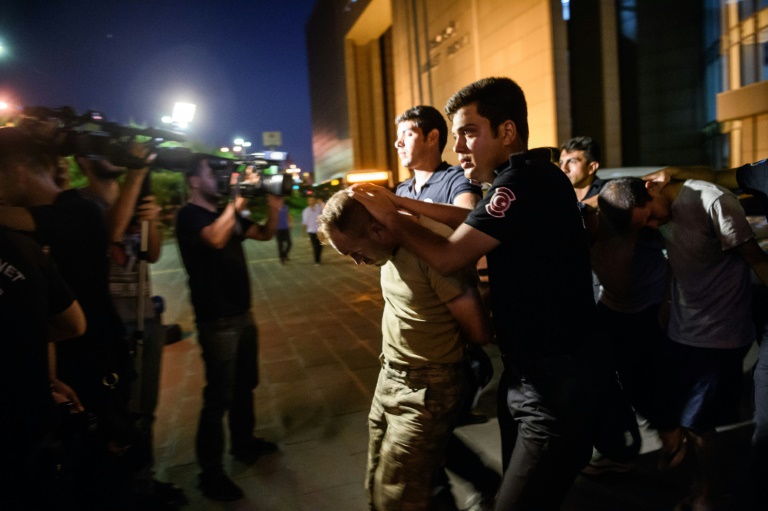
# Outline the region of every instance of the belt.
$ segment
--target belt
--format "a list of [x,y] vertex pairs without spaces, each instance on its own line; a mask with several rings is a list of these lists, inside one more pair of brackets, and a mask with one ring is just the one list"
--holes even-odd
[[435,364],[420,366],[414,366],[392,362],[388,360],[382,355],[379,356],[382,366],[391,368],[395,370],[405,372],[425,370],[433,370],[438,369],[451,370],[459,368],[463,368],[463,362],[461,362],[450,364]]

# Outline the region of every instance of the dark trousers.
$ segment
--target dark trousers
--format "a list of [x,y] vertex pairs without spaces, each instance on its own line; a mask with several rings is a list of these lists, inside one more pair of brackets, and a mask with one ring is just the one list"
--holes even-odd
[[201,346],[206,376],[206,383],[196,439],[197,459],[204,473],[215,473],[224,471],[222,462],[225,442],[223,420],[227,411],[231,446],[233,451],[247,444],[252,437],[255,424],[255,415],[252,391],[258,384],[258,330],[249,312],[242,315],[198,324],[198,340]]
[[593,370],[593,362],[569,357],[559,357],[542,360],[529,361],[525,370],[521,372],[507,363],[499,385],[498,419],[501,432],[504,474],[495,509],[499,511],[526,510],[545,511],[558,510],[577,475],[591,457],[593,438],[593,385],[590,374]]
[[606,340],[606,348],[617,373],[626,397],[637,412],[649,421],[651,428],[662,430],[671,430],[678,425],[678,413],[673,395],[674,382],[671,376],[674,372],[668,361],[671,343],[659,325],[658,316],[659,306],[649,307],[637,313],[631,314],[617,312],[599,303],[597,307],[598,321]]
[[[495,496],[501,481],[500,475],[483,460],[481,456],[468,445],[454,432],[449,439],[446,447],[445,462],[446,468],[464,480],[470,483],[475,490],[486,496]],[[481,390],[489,383],[493,375],[493,368],[491,360],[480,345],[469,345],[466,350],[465,369],[467,374],[468,390],[468,397],[463,404],[458,423],[462,423],[462,418],[470,415]],[[448,486],[448,480],[446,474],[443,485]]]
[[[754,371],[755,413],[755,429],[752,441],[753,451],[754,482],[768,482],[768,328],[763,336],[758,357],[758,361]],[[768,491],[762,483],[757,483],[757,490],[762,495],[768,498]]]
[[309,238],[312,245],[314,260],[316,263],[320,263],[321,259],[322,245],[316,233],[308,233]]
[[754,288],[754,306],[756,327],[760,344],[760,349],[757,363],[754,369],[754,384],[755,428],[752,440],[752,452],[753,482],[758,497],[757,501],[762,502],[768,501],[768,489],[763,483],[768,480],[768,289],[762,286]]
[[278,229],[275,234],[276,238],[279,256],[280,260],[284,261],[288,259],[288,255],[292,247],[292,242],[290,233],[290,229]]

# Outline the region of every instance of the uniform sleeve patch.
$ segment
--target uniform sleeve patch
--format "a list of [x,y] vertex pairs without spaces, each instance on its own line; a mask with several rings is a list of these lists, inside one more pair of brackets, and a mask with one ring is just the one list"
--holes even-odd
[[499,187],[495,191],[490,201],[485,207],[488,214],[497,218],[501,218],[505,216],[505,213],[509,208],[512,202],[516,200],[515,194],[510,189],[503,187]]

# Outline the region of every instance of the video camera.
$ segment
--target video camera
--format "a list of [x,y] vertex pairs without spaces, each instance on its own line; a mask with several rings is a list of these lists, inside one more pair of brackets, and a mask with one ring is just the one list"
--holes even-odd
[[[284,196],[292,192],[293,184],[290,176],[280,172],[281,167],[288,158],[287,152],[269,151],[244,155],[237,160],[214,155],[194,152],[189,148],[181,146],[160,146],[167,142],[185,142],[187,137],[182,133],[164,129],[127,126],[108,121],[101,112],[90,110],[80,116],[69,106],[57,108],[39,107],[24,107],[14,126],[47,145],[59,156],[81,155],[93,160],[105,160],[118,168],[139,169],[149,165],[152,170],[162,169],[179,172],[187,172],[193,162],[205,158],[216,176],[219,191],[226,196],[236,187],[241,196],[249,198],[269,194]],[[132,146],[137,143],[142,144],[149,148],[149,158],[141,158],[131,153]],[[260,176],[259,180],[252,182],[243,182],[244,169],[249,168]],[[230,177],[233,172],[241,173],[240,181],[234,186],[230,186]],[[148,187],[148,182],[144,182],[143,188]],[[142,190],[142,197],[149,192]]]
[[[293,185],[291,176],[280,172],[281,165],[287,160],[288,155],[284,152],[271,151],[249,154],[237,159],[223,157],[211,154],[201,153],[193,153],[190,149],[175,147],[170,148],[162,147],[158,149],[158,155],[155,163],[169,170],[185,172],[194,164],[202,160],[206,161],[211,169],[216,180],[219,193],[223,195],[229,195],[235,188],[242,197],[251,198],[271,194],[281,196],[286,196],[292,193]],[[252,181],[244,181],[245,176],[248,171],[259,175],[259,179]],[[238,182],[234,185],[230,185],[231,174],[236,172],[240,174]]]
[[[115,166],[130,169],[140,169],[150,163],[153,168],[163,168],[164,162],[158,158],[151,161],[136,156],[131,153],[132,144],[140,143],[150,147],[150,154],[156,152],[159,145],[165,142],[186,142],[186,136],[182,133],[164,129],[127,126],[108,121],[101,112],[90,110],[80,116],[69,106],[57,108],[37,107],[24,107],[21,114],[15,124],[16,128],[50,146],[58,156],[81,155],[93,160],[106,160]],[[173,151],[187,152],[186,148],[174,148],[165,148],[166,158],[170,158]],[[178,159],[181,155],[174,155],[174,159]]]
[[[291,176],[284,173],[279,173],[280,168],[288,158],[287,152],[267,151],[243,155],[243,159],[229,159],[217,157],[207,160],[217,179],[219,192],[225,195],[230,193],[231,188],[236,188],[241,196],[251,198],[270,194],[280,196],[286,196],[292,193],[293,185]],[[230,187],[230,176],[235,170],[240,170],[240,178],[236,185]],[[243,181],[245,174],[249,171],[258,174],[259,178],[254,181]]]

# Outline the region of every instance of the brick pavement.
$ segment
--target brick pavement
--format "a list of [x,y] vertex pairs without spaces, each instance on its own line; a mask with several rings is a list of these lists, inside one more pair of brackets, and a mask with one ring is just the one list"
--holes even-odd
[[[256,392],[257,434],[277,442],[281,450],[248,467],[226,456],[227,471],[244,490],[247,498],[233,504],[206,500],[195,487],[197,472],[193,446],[204,376],[195,336],[185,276],[175,244],[166,244],[161,260],[152,266],[153,293],[166,297],[165,323],[180,323],[185,334],[181,341],[165,348],[155,439],[157,478],[171,481],[184,488],[191,502],[184,510],[348,511],[368,508],[362,487],[366,460],[367,438],[366,417],[379,368],[381,300],[377,268],[356,265],[325,247],[322,266],[313,265],[309,243],[295,229],[290,263],[280,265],[275,242],[247,242],[255,315],[260,331],[261,382]],[[670,511],[685,492],[694,467],[688,462],[666,474],[655,472],[653,451],[658,445],[653,435],[645,434],[644,454],[633,474],[594,479],[579,476],[564,508],[568,511]],[[461,427],[458,433],[495,468],[500,470],[498,425],[495,416],[496,377],[481,398],[477,409],[491,418],[487,423]],[[733,470],[737,476],[743,472],[744,446],[748,445],[749,427],[739,427],[731,431]],[[453,481],[458,503],[462,504],[467,490],[460,481]],[[487,349],[499,374],[500,362],[496,348]]]

